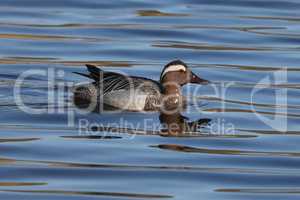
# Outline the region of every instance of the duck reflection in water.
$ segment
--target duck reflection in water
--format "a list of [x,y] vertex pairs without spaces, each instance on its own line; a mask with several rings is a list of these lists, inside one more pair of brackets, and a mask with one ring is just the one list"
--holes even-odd
[[201,129],[204,128],[210,124],[208,123],[212,120],[207,118],[203,118],[193,121],[189,121],[188,117],[184,116],[179,112],[171,113],[173,112],[161,112],[159,118],[161,125],[162,129],[161,127],[160,134],[163,136],[193,136],[201,134]]
[[[181,114],[180,110],[175,110],[171,111],[169,110],[167,111],[160,111],[159,117],[160,125],[160,129],[152,130],[145,130],[131,129],[124,127],[118,127],[117,129],[114,127],[92,127],[92,130],[97,131],[111,131],[112,129],[117,132],[123,132],[131,134],[157,135],[166,136],[180,137],[199,136],[201,135],[201,130],[209,125],[211,119],[207,118],[201,118],[194,121],[190,121],[189,118]],[[89,110],[89,102],[74,100],[75,106],[80,109],[89,112],[94,112],[99,113],[99,109],[97,107],[93,110]],[[114,111],[119,109],[108,106],[104,107],[105,112]]]

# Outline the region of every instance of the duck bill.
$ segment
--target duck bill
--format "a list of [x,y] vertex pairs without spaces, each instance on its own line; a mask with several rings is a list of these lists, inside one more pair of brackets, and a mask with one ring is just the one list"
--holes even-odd
[[192,73],[192,76],[190,80],[190,83],[201,84],[206,84],[211,83],[209,81],[201,78],[196,75],[197,74]]

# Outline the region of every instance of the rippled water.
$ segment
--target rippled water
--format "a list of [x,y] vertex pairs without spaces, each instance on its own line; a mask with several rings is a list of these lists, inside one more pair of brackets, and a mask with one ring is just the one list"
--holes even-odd
[[[30,0],[0,0],[0,130],[0,199],[154,199],[264,199],[299,199],[300,189],[300,154],[299,121],[300,117],[299,92],[300,2],[296,0],[263,0],[195,1],[141,1],[129,0],[125,1],[63,0],[42,1]],[[144,123],[140,128],[144,131],[125,131],[120,129],[111,134],[105,129],[94,131],[89,135],[79,135],[78,120],[83,118],[93,122],[108,125],[125,121],[138,126],[146,119],[150,119],[150,125],[159,125],[159,113],[137,113],[81,114],[72,106],[71,115],[75,126],[68,126],[68,114],[63,110],[59,113],[57,108],[65,108],[70,101],[69,93],[64,93],[62,97],[57,97],[59,85],[63,83],[74,84],[88,80],[71,72],[85,72],[84,63],[92,63],[129,74],[158,79],[163,65],[174,59],[183,59],[196,74],[215,83],[218,92],[225,88],[224,96],[216,96],[214,88],[210,85],[201,88],[193,98],[199,98],[203,113],[192,109],[185,114],[192,121],[201,118],[210,118],[214,124],[234,126],[234,134],[199,135],[199,137],[163,137],[156,134],[148,134]],[[50,113],[28,114],[16,105],[13,88],[20,74],[33,69],[51,73],[58,73],[54,82],[48,85],[47,76],[39,75],[28,77],[22,84],[22,99],[33,108],[50,108]],[[261,117],[276,118],[275,126],[287,120],[287,130],[281,132],[263,121]],[[277,76],[280,69],[286,69],[288,83],[274,84],[264,89]],[[275,93],[282,90],[287,91],[287,115],[282,110],[282,96]],[[55,95],[55,102],[47,102],[50,89]],[[261,88],[255,94],[251,102],[252,88]]]

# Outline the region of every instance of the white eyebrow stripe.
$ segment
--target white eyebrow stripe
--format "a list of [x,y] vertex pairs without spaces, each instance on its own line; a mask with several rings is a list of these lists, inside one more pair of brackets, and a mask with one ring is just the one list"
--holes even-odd
[[186,67],[182,65],[172,65],[168,67],[167,67],[164,72],[163,71],[162,77],[167,73],[173,71],[180,71],[181,70],[186,71]]

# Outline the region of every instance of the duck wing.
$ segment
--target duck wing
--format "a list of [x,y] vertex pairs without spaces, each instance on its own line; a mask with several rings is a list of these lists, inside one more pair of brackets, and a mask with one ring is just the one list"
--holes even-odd
[[126,76],[122,74],[114,72],[105,71],[99,68],[94,65],[89,64],[85,64],[89,72],[89,74],[85,74],[77,72],[73,73],[95,80],[94,84],[99,87],[102,87],[103,93],[104,94],[106,94],[112,91],[121,90],[128,90],[134,88],[140,87],[142,85],[146,83],[152,85],[154,89],[161,91],[162,91],[160,84],[156,81],[149,79],[141,77],[131,76]]
[[143,93],[157,94],[157,91],[162,92],[162,88],[159,82],[146,78],[134,76],[126,76],[121,74],[110,72],[105,72],[103,78],[103,79],[98,83],[103,85],[103,93],[105,94],[113,91],[120,90],[129,90],[127,91],[134,89],[134,90],[138,88],[139,90],[145,92]]
[[86,66],[88,70],[89,74],[86,74],[78,72],[72,72],[74,73],[88,78],[92,79],[97,82],[106,77],[113,76],[123,76],[123,75],[118,73],[112,72],[108,72],[104,71],[96,66],[95,65],[87,64],[86,65]]

